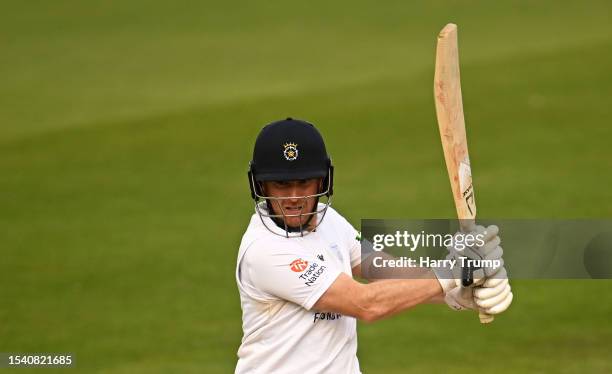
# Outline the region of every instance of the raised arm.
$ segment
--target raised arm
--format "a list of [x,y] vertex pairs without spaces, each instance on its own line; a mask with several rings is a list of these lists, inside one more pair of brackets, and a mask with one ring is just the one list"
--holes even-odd
[[[352,273],[353,277],[365,279],[369,282],[379,282],[383,280],[416,279],[435,279],[433,272],[426,268],[377,268],[373,266],[373,259],[378,257],[382,259],[389,260],[395,259],[395,257],[385,252],[377,252],[365,258],[364,258],[362,262],[352,268]],[[435,295],[431,298],[425,301],[425,303],[432,304],[440,304],[444,303],[444,293],[442,292]]]
[[367,322],[371,322],[385,318],[411,308],[443,293],[442,288],[438,280],[433,276],[428,279],[399,279],[381,280],[366,284],[359,283],[342,272],[314,305],[314,309],[339,313],[351,316]]

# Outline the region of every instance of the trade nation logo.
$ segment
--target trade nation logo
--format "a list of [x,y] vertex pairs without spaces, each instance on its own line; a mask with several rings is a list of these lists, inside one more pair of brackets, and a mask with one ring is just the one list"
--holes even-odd
[[295,272],[300,272],[304,271],[307,267],[308,265],[308,261],[301,259],[297,259],[293,261],[292,261],[290,265],[291,270]]
[[298,155],[298,150],[297,148],[298,144],[290,142],[291,143],[287,143],[283,144],[284,149],[283,154],[287,161],[293,161],[297,159]]

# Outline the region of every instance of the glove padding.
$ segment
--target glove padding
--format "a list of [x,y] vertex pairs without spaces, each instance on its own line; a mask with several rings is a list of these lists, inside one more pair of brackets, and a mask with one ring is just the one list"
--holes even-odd
[[475,304],[478,306],[479,310],[487,314],[498,314],[506,310],[510,305],[513,299],[513,296],[505,268],[501,269],[499,274],[496,274],[494,278],[487,279],[482,286],[473,289],[473,295]]
[[447,293],[445,297],[445,301],[453,310],[464,310],[469,309],[493,315],[502,313],[512,304],[513,296],[505,268],[499,270],[499,274],[495,274],[495,278],[491,278],[485,281],[481,286],[473,288],[461,287],[454,288]]
[[502,257],[504,249],[499,245],[501,241],[498,235],[499,230],[497,226],[491,225],[485,229],[483,226],[476,226],[475,230],[469,233],[458,233],[454,236],[471,234],[475,236],[478,235],[483,235],[482,241],[485,243],[481,246],[474,246],[470,247],[466,246],[462,249],[458,249],[454,247],[447,247],[449,254],[446,259],[455,261],[455,265],[452,269],[448,268],[435,269],[434,271],[445,293],[456,287],[461,287],[463,270],[461,259],[477,260],[498,261],[499,265],[494,267],[490,266],[477,269],[472,272],[473,282],[469,287],[473,287],[481,285],[485,282],[485,279],[493,276],[503,267],[504,263]]

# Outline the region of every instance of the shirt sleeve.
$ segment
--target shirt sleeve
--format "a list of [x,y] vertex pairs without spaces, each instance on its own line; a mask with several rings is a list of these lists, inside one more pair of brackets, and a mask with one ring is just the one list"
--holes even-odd
[[312,254],[299,246],[291,243],[283,243],[282,248],[277,248],[278,244],[269,246],[261,245],[256,245],[248,249],[243,258],[242,271],[247,273],[247,277],[252,286],[269,299],[279,298],[292,302],[310,310],[317,301],[336,279],[341,271],[328,263],[320,261]]
[[339,229],[345,242],[346,248],[348,248],[350,258],[350,262],[351,268],[355,267],[361,263],[361,233],[352,226],[345,218],[338,214],[339,218]]

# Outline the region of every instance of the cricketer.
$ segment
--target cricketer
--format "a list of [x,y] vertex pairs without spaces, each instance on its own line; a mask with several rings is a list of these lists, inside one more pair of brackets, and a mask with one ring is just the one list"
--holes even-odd
[[[367,277],[364,268],[369,265],[362,257],[359,232],[330,205],[333,192],[333,166],[320,133],[311,123],[300,120],[289,118],[265,125],[256,139],[248,175],[255,211],[241,242],[237,259],[236,278],[241,301],[243,336],[238,352],[237,373],[361,373],[357,353],[357,320],[373,322],[407,310],[422,303],[445,303],[455,310],[475,310],[492,315],[503,313],[512,302],[513,295],[503,266],[473,282],[470,286],[462,286],[460,277],[450,276],[428,269],[422,269],[428,276],[405,279],[369,279],[367,283],[354,279]],[[477,230],[485,233],[484,244],[463,252],[463,256],[494,261],[503,258],[496,226],[485,229],[479,226]],[[458,258],[458,252],[449,247],[450,257]]]

